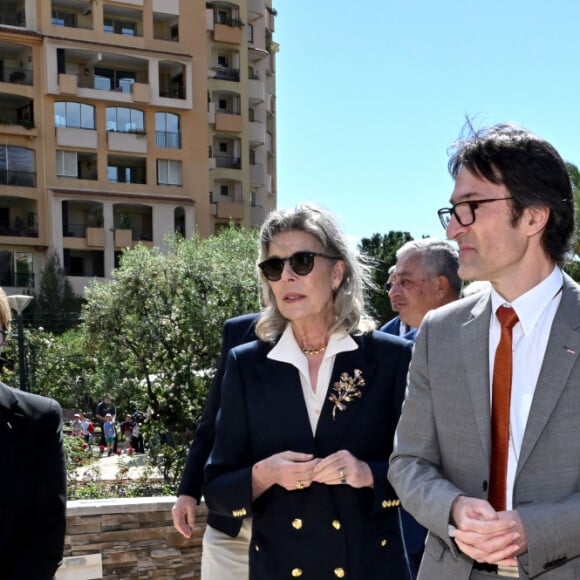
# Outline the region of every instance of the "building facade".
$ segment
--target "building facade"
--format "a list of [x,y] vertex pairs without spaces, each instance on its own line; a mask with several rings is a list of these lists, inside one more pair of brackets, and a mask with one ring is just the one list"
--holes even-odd
[[277,46],[273,40],[275,13],[270,0],[240,0],[209,2],[189,0],[1,0],[0,11],[0,284],[9,294],[33,291],[50,253],[56,252],[75,290],[81,293],[91,279],[109,277],[123,249],[139,243],[163,248],[166,235],[179,232],[188,238],[196,232],[206,237],[232,221],[247,226],[259,226],[268,212],[276,206],[276,120],[275,61]]

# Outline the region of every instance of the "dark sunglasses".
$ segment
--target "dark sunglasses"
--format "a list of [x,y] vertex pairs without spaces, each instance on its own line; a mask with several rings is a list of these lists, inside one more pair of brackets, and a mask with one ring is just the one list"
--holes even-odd
[[290,267],[295,274],[301,276],[306,276],[313,270],[315,257],[322,257],[331,260],[337,260],[341,258],[317,252],[303,251],[299,251],[289,257],[285,258],[272,257],[258,264],[259,267],[266,278],[271,281],[278,281],[281,279],[285,262],[289,262]]

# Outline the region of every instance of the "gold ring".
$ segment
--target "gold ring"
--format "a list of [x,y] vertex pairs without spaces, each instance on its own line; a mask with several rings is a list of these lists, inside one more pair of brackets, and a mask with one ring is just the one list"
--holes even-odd
[[296,483],[296,487],[299,491],[300,490],[304,489],[304,484],[301,480],[297,480]]
[[339,470],[339,479],[341,484],[347,484],[346,475],[343,468],[342,468],[340,469]]

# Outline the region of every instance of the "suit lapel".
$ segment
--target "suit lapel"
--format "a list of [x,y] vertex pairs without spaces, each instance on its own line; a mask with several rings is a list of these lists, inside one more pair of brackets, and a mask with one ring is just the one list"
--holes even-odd
[[[360,347],[356,350],[341,353],[336,356],[329,387],[318,423],[315,440],[319,454],[323,457],[341,448],[340,444],[345,436],[349,431],[350,427],[357,416],[365,406],[365,397],[370,389],[373,388],[373,377],[376,368],[376,364],[367,360],[363,341],[361,337],[353,337]],[[334,403],[328,399],[333,392],[332,386],[339,381],[341,373],[346,373],[353,378],[355,369],[361,370],[365,385],[361,388],[362,396],[347,403],[344,412],[337,409],[333,420],[332,414]]]
[[580,351],[580,298],[578,289],[575,284],[565,277],[564,288],[560,305],[555,316],[528,418],[518,464],[518,474],[522,468],[547,424],[562,393],[567,384],[570,373],[577,361]]
[[23,421],[24,415],[19,408],[18,403],[12,392],[3,385],[0,389],[0,448],[2,451],[3,462],[2,477],[13,478],[13,472],[12,467],[15,455],[20,448],[23,435],[22,431],[25,427]]
[[257,378],[257,384],[261,390],[260,398],[265,409],[279,409],[280,413],[276,420],[276,427],[281,431],[292,435],[292,439],[297,445],[296,450],[314,453],[314,444],[312,432],[304,399],[298,370],[293,365],[261,357],[257,358],[264,361],[257,364],[256,368]]
[[491,311],[490,297],[486,296],[479,300],[474,306],[471,312],[471,317],[460,329],[460,343],[466,371],[466,382],[472,402],[477,426],[484,452],[488,459],[490,458],[491,424],[490,401],[489,354],[489,327]]

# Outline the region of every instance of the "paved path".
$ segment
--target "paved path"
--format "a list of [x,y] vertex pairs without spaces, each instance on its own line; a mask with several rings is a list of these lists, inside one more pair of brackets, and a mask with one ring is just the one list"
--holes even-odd
[[108,456],[106,451],[101,455],[95,454],[95,461],[89,465],[78,468],[77,473],[78,479],[82,480],[84,476],[94,479],[95,477],[99,479],[109,481],[117,479],[121,471],[128,470],[121,476],[125,479],[139,479],[148,474],[148,479],[156,479],[160,478],[160,474],[158,470],[149,465],[146,454],[135,454],[129,455],[125,454]]

